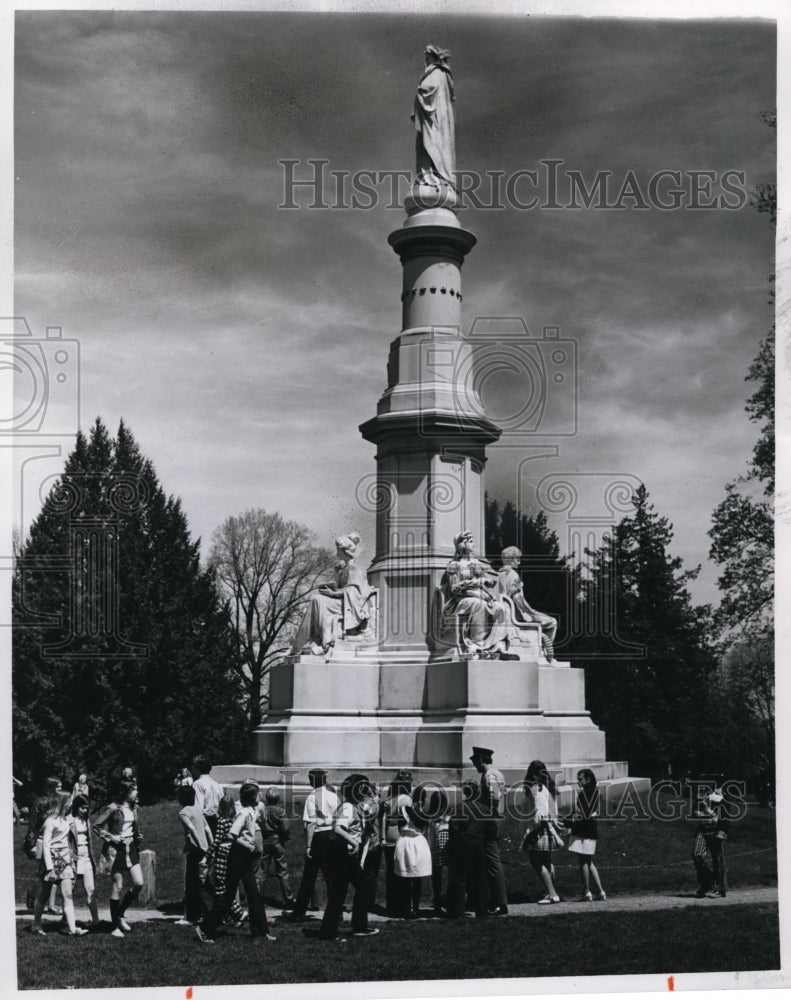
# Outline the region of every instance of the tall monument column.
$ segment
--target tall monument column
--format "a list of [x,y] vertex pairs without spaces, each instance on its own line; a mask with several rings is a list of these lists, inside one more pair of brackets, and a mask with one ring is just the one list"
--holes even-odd
[[376,416],[359,427],[364,438],[376,445],[376,553],[368,577],[379,592],[379,646],[386,651],[430,652],[430,599],[454,551],[454,536],[469,530],[481,546],[484,538],[484,485],[485,447],[498,439],[501,431],[481,414],[481,401],[474,396],[472,347],[461,335],[462,263],[477,241],[473,233],[461,227],[455,211],[457,200],[452,176],[443,175],[449,163],[454,164],[452,93],[449,67],[429,49],[415,107],[418,176],[405,203],[408,218],[387,240],[402,263],[402,331],[390,345],[387,387],[378,403]]
[[376,510],[376,550],[366,575],[355,531],[335,540],[339,555],[332,581],[316,590],[291,655],[271,667],[268,715],[253,735],[253,765],[233,772],[271,780],[286,767],[298,773],[320,764],[336,779],[354,769],[381,780],[402,766],[412,767],[416,779],[459,783],[472,745],[491,746],[508,781],[520,781],[529,759],[543,759],[561,782],[573,778],[580,766],[595,767],[598,780],[616,788],[626,780],[626,763],[606,760],[605,739],[585,708],[584,671],[554,659],[542,643],[542,624],[526,612],[518,574],[516,591],[479,555],[484,543],[484,474],[487,447],[500,439],[500,429],[486,417],[474,382],[478,363],[472,344],[461,334],[462,266],[477,240],[457,219],[452,76],[447,52],[429,45],[415,103],[416,179],[405,202],[406,220],[387,240],[402,263],[401,330],[390,345],[386,386],[373,417],[359,427],[364,438],[376,446],[376,475],[357,484],[357,499],[364,508]]

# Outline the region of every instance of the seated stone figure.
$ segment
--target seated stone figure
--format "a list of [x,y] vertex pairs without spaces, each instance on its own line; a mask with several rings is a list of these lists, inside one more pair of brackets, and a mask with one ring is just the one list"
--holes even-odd
[[523,585],[518,569],[523,554],[517,546],[509,546],[502,551],[502,568],[498,577],[499,593],[511,599],[517,616],[517,625],[519,620],[538,623],[541,627],[543,651],[548,661],[554,664],[554,640],[557,629],[557,620],[549,615],[535,610],[528,603],[524,595]]
[[455,647],[461,652],[470,652],[483,658],[495,658],[504,652],[506,647],[505,610],[497,595],[497,581],[488,566],[474,556],[474,539],[470,532],[464,532],[454,537],[455,557],[448,565],[442,579],[437,597],[439,601],[438,639],[441,645]]
[[300,653],[306,645],[314,655],[323,655],[330,651],[338,639],[360,636],[368,631],[374,607],[372,600],[375,590],[369,586],[365,567],[360,558],[360,536],[353,532],[334,540],[338,559],[333,568],[333,577],[331,581],[320,586],[312,596],[306,617],[295,641],[294,652]]

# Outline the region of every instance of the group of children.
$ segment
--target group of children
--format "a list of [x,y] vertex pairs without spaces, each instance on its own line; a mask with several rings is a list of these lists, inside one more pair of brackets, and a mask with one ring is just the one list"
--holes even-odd
[[[185,874],[184,917],[176,923],[196,927],[201,941],[213,940],[218,928],[227,920],[239,928],[249,918],[251,934],[272,940],[258,882],[261,866],[274,865],[287,908],[293,904],[284,844],[288,840],[289,832],[278,789],[270,788],[261,803],[258,785],[248,781],[240,788],[239,805],[209,776],[210,763],[199,757],[194,770],[204,772],[196,782],[186,770],[176,780],[180,819],[184,836]],[[243,909],[236,895],[241,883],[249,909]]]
[[[434,914],[452,918],[507,913],[507,907],[492,907],[487,848],[499,840],[500,816],[484,806],[481,782],[464,781],[461,801],[452,806],[444,788],[436,787],[413,792],[411,772],[401,769],[382,794],[364,774],[350,774],[337,790],[326,783],[326,773],[319,768],[308,772],[312,788],[302,809],[307,849],[298,895],[292,893],[285,848],[290,832],[277,787],[262,793],[255,781],[242,784],[237,803],[210,775],[211,763],[201,756],[175,779],[185,856],[184,917],[176,923],[194,926],[201,941],[213,942],[225,922],[240,928],[248,920],[251,936],[273,941],[262,896],[262,874],[271,867],[279,880],[286,916],[299,922],[316,906],[315,882],[321,872],[328,891],[319,937],[336,940],[348,887],[353,885],[352,932],[362,937],[377,934],[367,920],[376,903],[379,872],[384,857],[386,913],[406,920],[419,916],[423,879],[431,877]],[[117,780],[117,795],[90,821],[90,790],[82,774],[71,793],[62,790],[59,779],[48,779],[47,793],[33,808],[25,848],[38,862],[38,885],[32,897],[33,933],[42,934],[42,913],[54,906],[54,888],[61,887],[65,933],[76,936],[89,932],[75,923],[73,899],[74,884],[81,878],[94,929],[100,924],[95,891],[95,872],[111,874],[111,935],[122,938],[130,928],[124,913],[142,889],[136,779],[129,768]],[[542,761],[532,761],[523,782],[529,820],[520,845],[546,892],[538,904],[559,904],[553,857],[563,847],[578,857],[582,901],[607,900],[595,862],[599,797],[595,773],[585,768],[577,774],[578,788],[569,820],[560,821],[556,804],[557,788]],[[716,793],[701,805],[693,855],[699,879],[698,896],[725,888],[722,846],[727,834]],[[103,842],[99,858],[93,856],[92,832]],[[241,905],[238,890],[243,887],[246,909]],[[125,877],[131,885],[123,894]]]
[[[318,872],[323,871],[330,899],[319,936],[332,939],[338,935],[332,900],[342,902],[350,881],[356,889],[352,920],[353,933],[371,934],[357,900],[365,899],[366,913],[374,908],[382,856],[385,869],[385,906],[387,915],[409,919],[419,915],[423,878],[431,877],[434,914],[457,919],[470,910],[480,917],[507,912],[507,908],[493,904],[488,875],[488,846],[499,839],[500,817],[485,805],[480,782],[468,781],[462,785],[462,801],[452,807],[445,789],[435,787],[413,796],[411,774],[402,769],[380,798],[366,775],[352,774],[342,784],[339,797],[326,783],[326,773],[317,768],[309,773],[312,788],[303,812],[308,849],[303,879],[290,919],[303,920]],[[548,890],[541,903],[560,902],[553,881],[552,853],[563,845],[555,802],[556,790],[543,762],[532,761],[523,788],[532,805],[533,820],[522,842],[532,865]],[[571,820],[569,849],[579,856],[583,900],[601,899],[606,899],[594,861],[597,833],[598,792],[594,773],[586,769],[578,774],[579,792]],[[336,848],[339,835],[349,844],[339,852]]]
[[[561,902],[554,884],[553,853],[564,846],[562,835],[565,829],[558,821],[556,803],[557,790],[542,761],[533,761],[528,768],[524,784],[525,795],[532,800],[533,817],[523,837],[521,848],[528,852],[530,864],[543,883],[547,893],[538,903],[552,904]],[[578,789],[569,825],[570,839],[567,850],[577,855],[582,886],[581,901],[607,900],[594,860],[598,839],[597,818],[599,809],[597,783],[594,772],[589,769],[582,769],[577,774]]]
[[[63,902],[64,934],[81,937],[89,931],[76,925],[72,892],[76,882],[81,879],[91,917],[91,929],[100,924],[95,891],[95,873],[108,872],[112,878],[110,906],[113,936],[122,937],[130,927],[124,916],[127,908],[137,897],[143,885],[139,856],[140,835],[137,823],[137,784],[131,769],[125,769],[117,783],[118,795],[90,821],[90,792],[85,775],[80,775],[71,793],[64,791],[58,778],[48,778],[45,795],[35,803],[23,846],[28,856],[37,861],[37,886],[28,893],[28,903],[33,910],[32,934],[44,935],[42,920],[44,912],[56,913],[55,892],[59,888]],[[92,846],[92,833],[96,833],[102,842],[101,856],[96,859]],[[124,876],[130,879],[130,889],[123,895]]]

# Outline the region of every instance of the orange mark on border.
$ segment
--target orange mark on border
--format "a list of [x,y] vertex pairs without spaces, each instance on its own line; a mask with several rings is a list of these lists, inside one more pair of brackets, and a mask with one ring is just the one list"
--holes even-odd
[[[669,991],[674,991],[675,986],[674,983],[674,978],[672,975],[667,978],[667,987]],[[191,989],[188,993],[188,1000],[190,1000],[191,994]]]
[[193,995],[193,991],[192,987],[188,987],[186,991],[186,1000],[192,1000]]

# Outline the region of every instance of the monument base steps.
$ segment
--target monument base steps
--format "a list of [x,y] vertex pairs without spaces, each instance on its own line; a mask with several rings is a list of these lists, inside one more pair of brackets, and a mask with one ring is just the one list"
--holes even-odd
[[563,662],[550,663],[534,656],[517,660],[483,660],[466,656],[433,660],[360,649],[355,652],[336,650],[329,658],[307,654],[292,657],[274,666],[270,676],[270,711],[261,726],[253,733],[252,764],[214,768],[216,779],[232,786],[248,777],[270,784],[306,784],[308,769],[322,766],[336,783],[352,771],[365,773],[379,784],[387,784],[401,767],[411,769],[414,782],[432,781],[450,788],[477,774],[468,761],[473,746],[491,747],[508,784],[519,787],[531,759],[544,760],[559,786],[575,787],[577,770],[588,766],[612,797],[628,787],[644,797],[649,786],[645,779],[629,779],[626,763],[606,760],[605,734],[595,725],[585,707],[584,671]]
[[[274,786],[280,789],[285,803],[295,803],[294,817],[301,818],[301,807],[310,790],[307,780],[307,768],[277,768],[266,765],[216,765],[211,774],[235,798],[243,781],[253,780],[264,786]],[[602,802],[602,819],[618,815],[620,809],[628,818],[641,811],[647,815],[646,803],[650,789],[650,779],[628,776],[626,762],[608,761],[590,767],[596,774]],[[413,787],[420,785],[439,786],[445,788],[452,803],[460,801],[463,780],[480,780],[476,771],[471,767],[412,767]],[[567,814],[577,792],[576,775],[578,765],[569,765],[564,768],[549,766],[549,772],[555,776],[558,792],[558,808],[562,814]],[[521,791],[524,769],[504,768],[503,772],[506,781],[510,815],[521,816]],[[376,767],[365,770],[366,775],[381,789],[385,789],[394,776],[395,768]],[[328,767],[328,782],[337,786],[352,769],[343,767]],[[564,772],[574,772],[570,780],[564,776]]]

